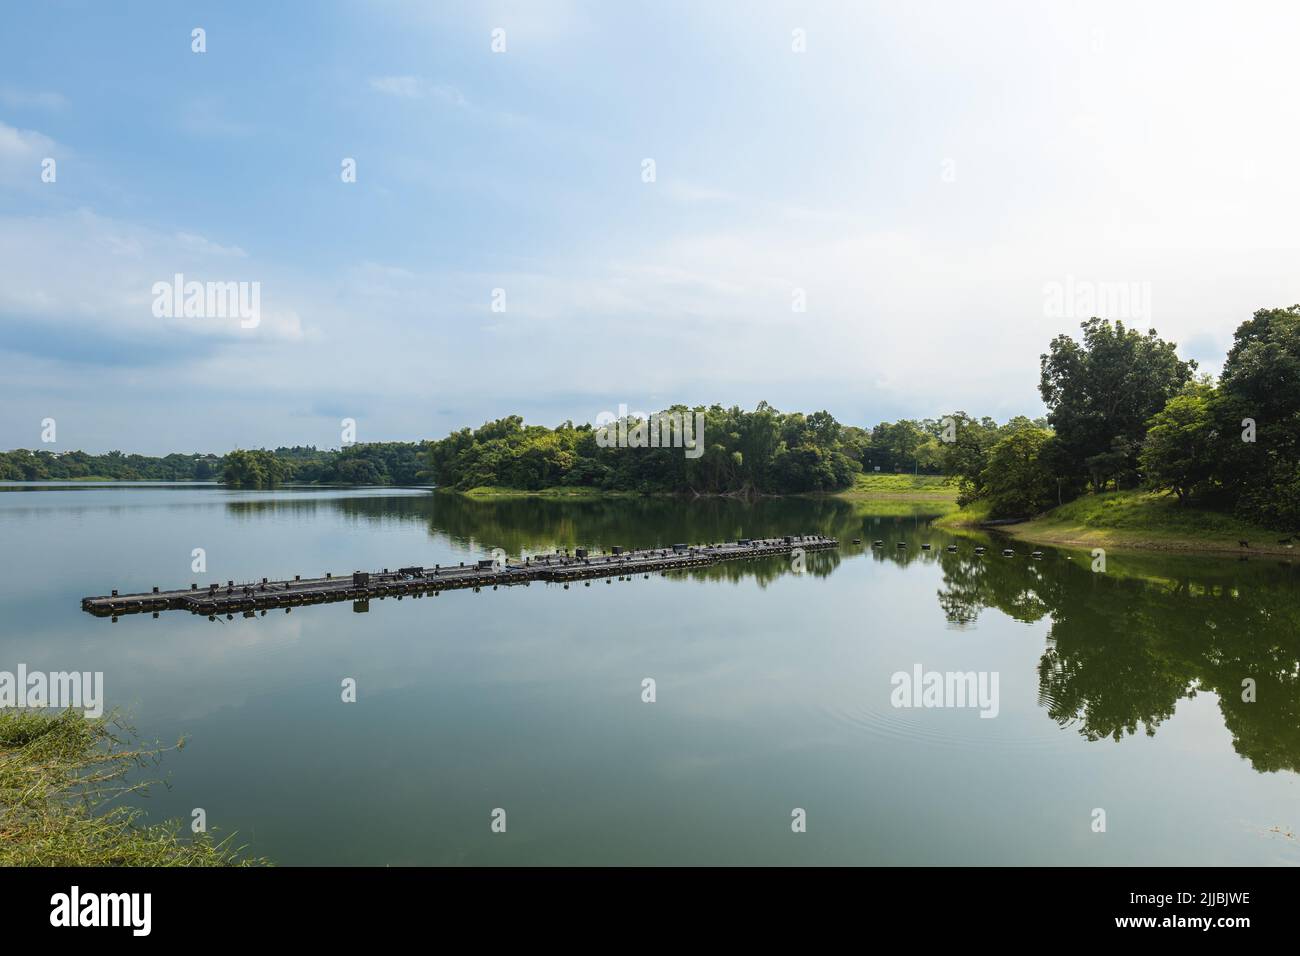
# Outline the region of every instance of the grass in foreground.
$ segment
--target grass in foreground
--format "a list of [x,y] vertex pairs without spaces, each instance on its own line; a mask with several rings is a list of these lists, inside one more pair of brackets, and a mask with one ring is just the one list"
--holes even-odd
[[0,711],[0,866],[216,866],[265,864],[265,860],[245,858],[227,839],[216,843],[206,834],[183,838],[181,823],[143,824],[140,810],[122,805],[123,798],[146,791],[152,782],[127,782],[131,770],[157,764],[162,748],[138,749],[128,745],[130,730],[112,715],[92,720],[73,710],[57,713],[30,710]]

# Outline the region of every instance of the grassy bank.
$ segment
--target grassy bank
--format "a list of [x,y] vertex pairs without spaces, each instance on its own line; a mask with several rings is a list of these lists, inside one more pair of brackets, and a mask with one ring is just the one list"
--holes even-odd
[[[854,486],[843,491],[834,493],[834,497],[860,502],[919,506],[928,513],[940,513],[956,507],[957,487],[943,476],[922,476],[872,473],[858,476]],[[525,490],[495,486],[480,486],[460,493],[473,498],[597,498],[642,497],[641,493],[633,491],[610,491],[589,487],[556,486],[537,490]],[[669,493],[657,493],[662,497],[675,497]]]
[[183,823],[144,825],[139,811],[122,804],[123,799],[148,790],[149,782],[127,782],[131,771],[156,764],[162,749],[138,749],[128,745],[129,729],[110,717],[89,720],[76,711],[56,712],[16,710],[0,712],[0,866],[225,866],[265,862],[245,859],[228,841],[216,842],[203,833],[191,839]]
[[610,491],[584,486],[556,486],[535,490],[528,490],[494,486],[478,486],[466,491],[457,492],[452,489],[438,489],[445,492],[457,493],[474,498],[577,498],[586,499],[620,497],[640,497],[639,493],[628,491]]
[[837,497],[858,501],[889,501],[931,503],[943,506],[942,510],[956,508],[957,488],[955,483],[945,476],[869,473],[857,475],[854,487],[836,494]]
[[935,522],[935,526],[949,530],[955,530],[979,528],[990,520],[989,507],[987,501],[977,501],[970,504],[956,508]]
[[[1028,521],[1002,526],[997,529],[1031,542],[1081,548],[1099,547],[1244,554],[1257,553],[1295,555],[1298,551],[1278,541],[1288,535],[1255,526],[1219,512],[1178,503],[1175,497],[1139,491],[1122,491],[1084,496]],[[944,517],[938,524],[949,528],[974,527],[988,520],[988,505],[978,502]]]

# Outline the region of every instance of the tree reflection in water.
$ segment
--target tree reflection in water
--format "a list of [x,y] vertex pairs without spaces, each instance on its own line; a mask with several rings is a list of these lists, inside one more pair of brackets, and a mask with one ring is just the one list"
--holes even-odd
[[[1107,573],[1092,573],[1088,555],[1047,549],[1043,561],[1029,561],[1022,543],[1014,560],[998,557],[999,541],[949,535],[931,528],[925,515],[886,516],[871,513],[872,505],[832,498],[734,499],[620,498],[561,500],[542,498],[469,499],[455,494],[277,498],[230,501],[233,511],[334,508],[362,523],[420,522],[432,533],[485,552],[497,546],[512,555],[583,546],[638,548],[792,533],[817,533],[838,537],[840,551],[808,555],[807,573],[828,576],[844,561],[860,555],[901,566],[937,565],[944,583],[936,598],[954,628],[969,627],[989,608],[1022,622],[1050,621],[1046,648],[1038,664],[1040,702],[1052,719],[1091,741],[1120,740],[1141,730],[1151,736],[1182,699],[1213,691],[1236,750],[1259,771],[1300,770],[1300,576],[1295,565],[1155,554],[1111,555]],[[790,571],[788,560],[734,562],[687,573],[719,580],[756,579],[761,586]],[[1256,702],[1243,701],[1243,680],[1255,681]],[[990,547],[986,556],[972,554],[977,542]],[[958,542],[958,552],[946,552],[946,544]]]

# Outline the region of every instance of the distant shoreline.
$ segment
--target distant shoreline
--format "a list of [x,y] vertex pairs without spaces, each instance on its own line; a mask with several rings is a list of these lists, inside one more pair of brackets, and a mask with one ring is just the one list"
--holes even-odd
[[0,487],[21,487],[59,485],[111,484],[116,485],[190,485],[219,487],[245,491],[269,491],[308,488],[354,488],[439,490],[436,485],[417,483],[394,483],[370,484],[343,482],[283,482],[270,486],[258,487],[231,485],[215,479],[153,478],[78,477],[74,478],[8,479],[0,480]]

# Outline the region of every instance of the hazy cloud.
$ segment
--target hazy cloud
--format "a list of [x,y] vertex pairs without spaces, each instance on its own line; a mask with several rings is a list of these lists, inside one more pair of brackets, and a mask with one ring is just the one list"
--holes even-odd
[[67,100],[61,93],[50,91],[34,91],[24,90],[9,86],[0,87],[0,105],[15,109],[28,109],[59,110],[67,105]]

